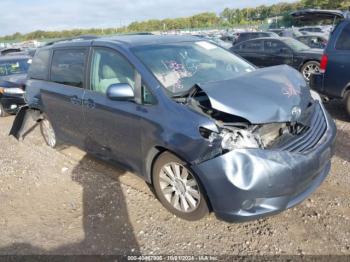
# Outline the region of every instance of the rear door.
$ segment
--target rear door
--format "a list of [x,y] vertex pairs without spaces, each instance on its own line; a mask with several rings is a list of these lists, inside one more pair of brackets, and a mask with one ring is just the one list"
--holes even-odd
[[86,145],[86,149],[92,153],[106,159],[121,163],[132,169],[137,169],[138,162],[141,157],[141,145],[140,112],[139,104],[135,101],[112,101],[106,95],[106,91],[110,85],[120,83],[128,83],[134,90],[137,94],[136,88],[140,88],[140,77],[134,68],[123,55],[113,49],[98,47],[94,47],[91,54],[89,74],[90,84],[84,96],[84,113],[86,121],[87,134]]
[[272,66],[285,64],[290,65],[292,65],[293,61],[293,53],[291,49],[285,44],[281,41],[276,39],[272,39],[270,40],[264,40],[264,53],[266,54],[266,58],[263,62],[265,67],[266,66]]
[[50,81],[47,86],[41,90],[41,94],[45,113],[46,113],[54,128],[59,139],[72,144],[80,146],[84,144],[84,126],[82,106],[82,100],[84,92],[84,76],[88,50],[87,48],[73,48],[71,49],[58,49],[54,50],[52,60],[50,74]]

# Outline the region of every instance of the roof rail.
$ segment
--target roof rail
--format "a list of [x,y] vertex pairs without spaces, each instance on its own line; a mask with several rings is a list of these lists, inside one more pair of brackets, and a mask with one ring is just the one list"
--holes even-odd
[[55,44],[55,43],[64,42],[72,41],[87,40],[91,40],[99,38],[98,36],[94,35],[79,35],[81,36],[77,36],[68,38],[64,38],[49,42],[44,46],[49,46]]

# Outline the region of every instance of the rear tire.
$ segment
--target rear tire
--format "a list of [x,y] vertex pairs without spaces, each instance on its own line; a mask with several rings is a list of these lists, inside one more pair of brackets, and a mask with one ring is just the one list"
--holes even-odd
[[347,91],[346,92],[344,98],[344,102],[346,111],[349,117],[350,115],[350,90],[349,90]]
[[5,110],[2,104],[0,102],[0,117],[4,117],[8,116],[8,114]]
[[40,123],[40,130],[43,137],[47,145],[52,148],[57,148],[58,146],[58,144],[56,134],[53,128],[51,123],[45,114],[44,113],[43,118]]
[[319,73],[320,71],[320,63],[317,61],[307,61],[301,68],[301,70],[300,70],[304,78],[308,83],[310,80],[311,75],[315,73]]
[[180,218],[191,221],[198,220],[209,214],[209,209],[204,191],[197,178],[189,168],[187,164],[183,161],[169,152],[165,152],[158,157],[154,165],[152,174],[153,178],[153,184],[155,192],[159,200],[166,209]]

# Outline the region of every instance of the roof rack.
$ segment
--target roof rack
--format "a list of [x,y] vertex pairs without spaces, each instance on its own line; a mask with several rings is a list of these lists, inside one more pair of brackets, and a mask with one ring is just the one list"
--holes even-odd
[[64,38],[49,42],[44,46],[49,46],[54,44],[56,43],[72,41],[89,40],[91,40],[99,38],[98,36],[94,35],[79,35],[81,36],[77,36],[68,38]]

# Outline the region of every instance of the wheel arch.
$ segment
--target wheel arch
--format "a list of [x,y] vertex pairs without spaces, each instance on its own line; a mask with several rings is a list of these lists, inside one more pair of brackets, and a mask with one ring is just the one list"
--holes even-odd
[[320,60],[316,59],[309,58],[307,59],[302,61],[301,65],[300,63],[298,70],[299,69],[300,72],[302,68],[306,63],[311,62],[316,62],[320,63]]
[[162,153],[167,152],[171,153],[185,162],[188,162],[181,157],[181,156],[170,149],[163,146],[157,145],[150,149],[147,155],[145,164],[146,172],[146,176],[145,178],[147,183],[153,185],[153,181],[152,174],[154,164],[157,159]]
[[[163,146],[154,146],[154,147],[150,149],[146,159],[146,175],[145,179],[148,184],[152,186],[153,186],[153,178],[152,174],[154,165],[156,161],[162,153],[168,152],[185,162],[188,163],[185,159],[175,152]],[[190,166],[189,167],[190,169],[193,174],[197,179],[201,187],[204,191],[204,196],[207,202],[208,207],[210,211],[212,210],[212,206],[205,186],[199,176],[192,170]]]

